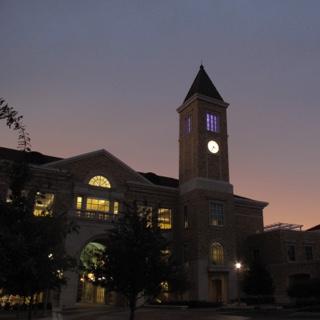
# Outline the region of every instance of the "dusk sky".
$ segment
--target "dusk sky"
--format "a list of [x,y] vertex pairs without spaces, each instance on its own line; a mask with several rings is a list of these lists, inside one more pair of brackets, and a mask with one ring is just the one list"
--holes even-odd
[[[178,116],[176,109],[182,103],[202,61],[207,72],[224,99],[229,103],[228,117],[230,175],[236,194],[270,202],[265,210],[265,224],[279,221],[302,224],[307,228],[319,223],[320,173],[320,107],[319,103],[320,69],[320,1],[316,0],[207,0],[153,0],[113,0],[43,0],[33,1],[0,0],[0,95],[23,115],[32,140],[32,149],[50,155],[66,157],[104,148],[136,170],[178,177]],[[4,121],[0,126],[0,146],[16,148],[18,136],[6,128]]]

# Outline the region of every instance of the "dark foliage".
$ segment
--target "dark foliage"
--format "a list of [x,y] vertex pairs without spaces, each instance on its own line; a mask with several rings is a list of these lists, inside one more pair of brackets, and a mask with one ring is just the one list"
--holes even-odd
[[23,116],[19,115],[17,111],[14,110],[14,108],[9,106],[3,98],[0,98],[0,120],[5,120],[8,128],[13,129],[13,130],[18,132],[18,147],[20,150],[28,152],[31,148],[29,135],[23,122]]
[[[134,319],[134,312],[136,308],[137,301],[143,297],[154,297],[160,293],[161,289],[161,284],[169,281],[179,272],[179,268],[176,266],[167,252],[168,246],[168,242],[163,236],[159,228],[150,226],[150,216],[148,212],[139,212],[136,205],[128,206],[113,229],[107,236],[106,249],[99,256],[95,267],[93,271],[97,279],[103,279],[99,283],[112,291],[118,292],[127,299],[130,309],[130,319]],[[179,284],[183,282],[181,277]]]
[[249,264],[249,269],[244,273],[243,284],[243,290],[247,295],[256,296],[265,296],[269,295],[272,296],[274,292],[273,280],[269,272],[261,262],[257,260]]
[[29,176],[28,166],[24,163],[10,165],[6,162],[5,167],[10,177],[10,185],[12,192],[12,196],[9,202],[4,199],[0,199],[0,284],[4,294],[19,295],[23,297],[27,297],[31,299],[30,303],[32,306],[34,295],[49,289],[58,289],[66,280],[62,272],[72,267],[74,263],[73,259],[66,255],[64,247],[64,240],[67,234],[76,228],[67,221],[65,214],[61,214],[49,215],[37,217],[33,215],[34,197],[35,192],[29,189],[27,196],[23,189],[25,183]]

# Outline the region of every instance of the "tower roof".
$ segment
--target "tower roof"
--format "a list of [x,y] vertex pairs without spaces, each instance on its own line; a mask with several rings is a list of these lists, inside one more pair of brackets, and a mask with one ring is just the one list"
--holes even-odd
[[185,101],[189,99],[192,96],[197,93],[200,94],[222,101],[224,101],[218,91],[215,87],[205,70],[202,64],[201,64],[197,75],[191,86],[187,95],[184,100]]

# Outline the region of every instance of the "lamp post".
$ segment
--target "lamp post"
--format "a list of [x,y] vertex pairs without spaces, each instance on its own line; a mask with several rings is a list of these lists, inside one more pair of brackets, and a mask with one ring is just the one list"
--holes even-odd
[[235,265],[235,267],[237,275],[237,294],[238,306],[240,306],[240,273],[242,266],[241,262],[236,262]]

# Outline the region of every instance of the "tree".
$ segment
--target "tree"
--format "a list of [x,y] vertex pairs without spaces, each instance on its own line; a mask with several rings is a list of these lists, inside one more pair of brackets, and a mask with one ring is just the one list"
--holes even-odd
[[[28,196],[24,196],[22,190],[22,177],[28,177],[28,171],[25,166],[15,164],[12,170],[15,174],[11,183],[12,197],[9,202],[4,201],[0,201],[0,285],[6,294],[18,295],[30,299],[29,318],[31,318],[31,313],[34,295],[51,289],[58,289],[66,280],[63,274],[64,271],[72,267],[74,263],[73,259],[66,254],[64,247],[64,240],[66,236],[70,231],[74,230],[74,226],[67,221],[65,214],[51,214],[40,216],[34,216],[33,212],[34,202],[34,192],[29,190]],[[18,174],[21,169],[22,173]]]
[[168,242],[163,236],[159,228],[150,224],[150,214],[146,211],[140,212],[135,204],[126,208],[125,212],[121,214],[118,221],[115,226],[106,236],[107,237],[105,250],[99,254],[95,264],[92,269],[96,279],[100,279],[99,284],[104,286],[110,290],[121,294],[127,299],[130,310],[129,320],[133,320],[138,300],[144,297],[154,297],[160,293],[163,285],[169,280],[173,273],[177,270],[172,258],[168,256]]
[[263,264],[258,260],[257,260],[250,263],[249,268],[244,274],[243,285],[243,291],[247,294],[253,296],[272,296],[274,292],[273,280],[270,274]]
[[26,127],[23,122],[23,116],[19,115],[17,111],[12,107],[9,106],[3,98],[0,98],[0,120],[5,120],[6,122],[7,127],[14,130],[14,131],[18,131],[18,148],[23,151],[27,152],[31,150],[30,138],[28,132],[26,131]]
[[68,221],[64,213],[54,214],[50,211],[42,216],[34,216],[33,212],[35,197],[35,190],[28,189],[26,194],[26,183],[31,177],[26,155],[30,150],[30,139],[22,121],[22,117],[2,99],[0,99],[0,120],[5,119],[8,127],[18,131],[18,146],[22,151],[22,156],[20,162],[0,162],[0,170],[6,172],[9,178],[8,184],[12,193],[10,200],[0,197],[0,286],[5,294],[19,295],[30,300],[28,318],[31,320],[33,300],[35,294],[51,289],[57,289],[65,282],[64,271],[72,267],[74,263],[73,259],[66,254],[64,246],[64,240],[67,234],[77,228]]

